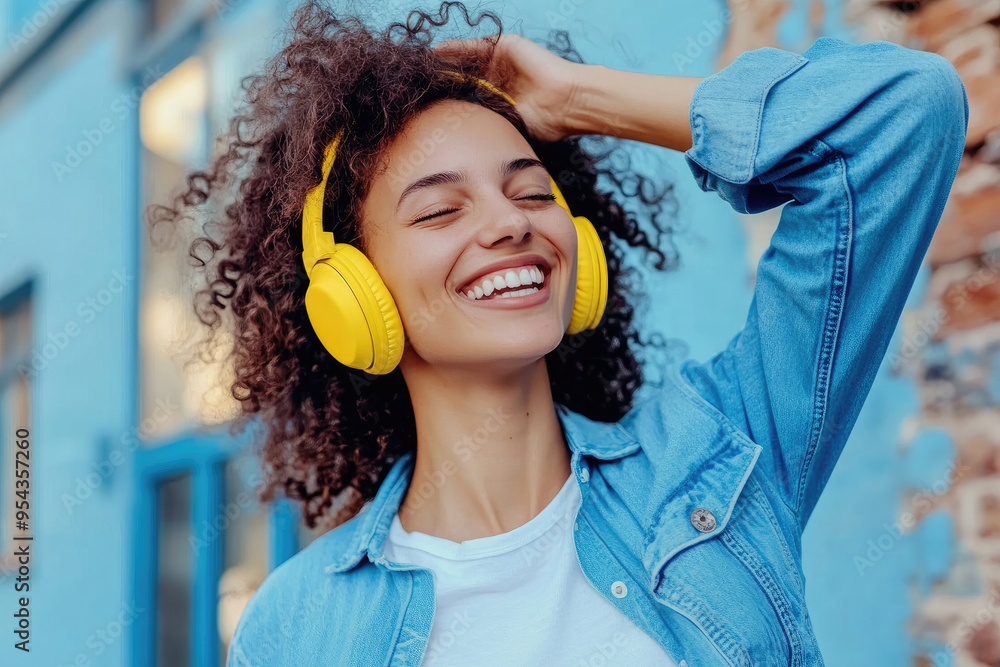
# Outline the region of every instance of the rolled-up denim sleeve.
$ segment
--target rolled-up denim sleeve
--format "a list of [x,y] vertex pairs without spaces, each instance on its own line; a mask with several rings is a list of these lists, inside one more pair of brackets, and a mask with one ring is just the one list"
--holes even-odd
[[882,41],[859,44],[821,37],[802,55],[769,47],[748,52],[697,85],[690,109],[693,146],[684,156],[701,190],[715,192],[740,213],[756,213],[784,204],[778,226],[758,264],[753,297],[745,325],[721,352],[702,364],[690,359],[681,366],[681,376],[764,449],[759,460],[803,529],[838,459],[872,385],[942,212],[963,152],[969,114],[965,88],[953,66],[943,57]]

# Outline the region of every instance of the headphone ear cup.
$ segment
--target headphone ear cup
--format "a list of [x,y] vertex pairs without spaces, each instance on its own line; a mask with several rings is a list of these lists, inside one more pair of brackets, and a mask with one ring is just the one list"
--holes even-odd
[[392,296],[374,267],[361,251],[349,244],[336,244],[335,251],[329,258],[318,263],[312,270],[305,298],[308,317],[322,344],[341,364],[376,375],[389,373],[397,366],[402,355],[404,341],[402,322]]
[[567,330],[567,334],[575,334],[585,330],[596,328],[600,322],[606,306],[609,282],[607,269],[606,258],[601,240],[592,223],[585,216],[573,216],[573,221],[577,231],[578,249],[577,283],[571,319]]

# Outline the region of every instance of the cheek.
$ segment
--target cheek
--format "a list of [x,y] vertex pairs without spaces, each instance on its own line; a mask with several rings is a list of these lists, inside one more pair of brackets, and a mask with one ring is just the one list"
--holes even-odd
[[400,247],[392,252],[380,252],[376,266],[385,266],[380,274],[391,294],[408,335],[417,334],[425,329],[444,309],[448,302],[448,295],[445,287],[449,264],[444,257],[430,253],[429,249],[413,244],[410,248]]
[[560,255],[563,263],[563,269],[571,280],[571,285],[577,266],[578,240],[575,225],[568,217],[564,222],[553,229],[550,236]]

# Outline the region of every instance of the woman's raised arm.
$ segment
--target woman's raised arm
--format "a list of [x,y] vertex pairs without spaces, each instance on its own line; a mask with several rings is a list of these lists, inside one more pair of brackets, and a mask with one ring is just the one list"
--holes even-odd
[[[764,449],[760,458],[783,501],[795,512],[803,529],[840,455],[870,389],[943,210],[964,149],[969,110],[964,86],[953,66],[943,57],[882,41],[854,44],[833,38],[819,38],[803,56],[770,47],[750,51],[696,85],[688,108],[692,141],[684,156],[701,190],[716,192],[738,212],[755,213],[785,204],[777,228],[758,265],[755,289],[745,326],[720,353],[701,365],[690,359],[681,366],[681,376]],[[674,77],[609,72],[601,76],[614,87],[616,95],[589,93],[611,126],[655,137],[657,95],[665,125],[674,126],[675,106],[685,102]],[[657,144],[684,143],[676,127],[665,127]]]

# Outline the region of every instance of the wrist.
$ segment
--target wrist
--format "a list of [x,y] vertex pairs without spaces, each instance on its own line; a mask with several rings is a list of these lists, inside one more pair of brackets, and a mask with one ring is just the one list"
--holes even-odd
[[619,70],[600,65],[581,65],[567,101],[564,126],[568,134],[600,134],[648,143],[684,152],[691,147],[692,138],[689,117],[694,90],[702,78],[673,75],[658,75]]
[[597,64],[581,64],[566,97],[567,103],[564,119],[566,135],[599,134],[614,134],[614,112],[609,107],[603,83],[611,72],[610,68]]

